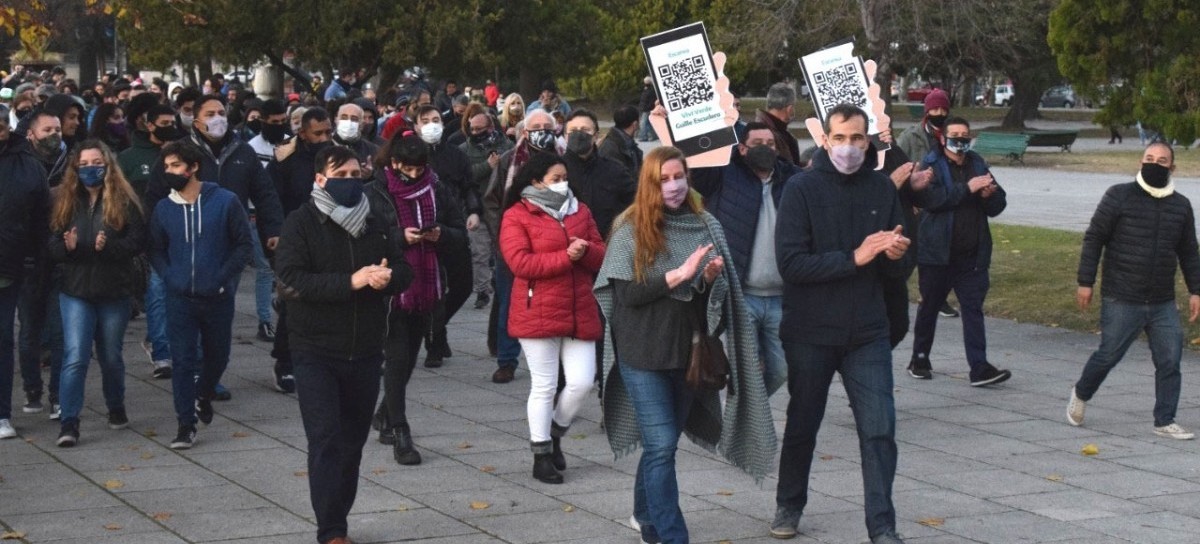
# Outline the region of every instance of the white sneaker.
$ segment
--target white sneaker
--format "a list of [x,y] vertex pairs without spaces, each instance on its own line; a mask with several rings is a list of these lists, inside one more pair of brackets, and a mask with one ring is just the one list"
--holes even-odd
[[629,525],[633,530],[637,531],[641,531],[641,525],[633,514],[629,519]]
[[1075,388],[1071,389],[1071,397],[1068,404],[1066,413],[1068,423],[1073,426],[1079,426],[1083,424],[1086,402],[1075,395]]
[[11,423],[9,419],[0,419],[0,439],[8,439],[13,438],[17,436],[17,434]]
[[57,403],[52,403],[50,406],[50,410],[49,419],[57,421],[61,419],[61,405]]
[[1154,433],[1160,436],[1181,440],[1189,440],[1194,438],[1195,434],[1187,430],[1174,422],[1168,425],[1154,428]]

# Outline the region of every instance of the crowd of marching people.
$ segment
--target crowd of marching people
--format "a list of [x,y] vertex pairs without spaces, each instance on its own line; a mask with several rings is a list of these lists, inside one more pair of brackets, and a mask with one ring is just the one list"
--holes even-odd
[[[170,381],[178,427],[169,447],[189,450],[229,393],[220,383],[230,359],[235,297],[246,266],[251,266],[258,339],[271,343],[271,381],[280,393],[296,394],[308,443],[309,483],[320,543],[348,543],[347,516],[354,501],[362,452],[373,428],[401,466],[423,462],[409,422],[406,389],[418,362],[435,369],[455,354],[445,330],[466,303],[488,312],[493,383],[512,383],[523,354],[529,377],[527,415],[533,479],[562,484],[568,467],[561,441],[599,383],[608,442],[617,456],[641,447],[630,521],[646,543],[689,541],[676,481],[675,454],[682,433],[760,480],[771,470],[781,443],[773,537],[794,537],[804,510],[814,449],[834,374],[841,374],[860,437],[867,532],[874,544],[900,543],[891,496],[897,461],[891,352],[910,331],[908,280],[917,271],[920,293],[907,372],[914,379],[934,378],[929,352],[949,292],[958,295],[971,387],[993,386],[1012,376],[988,362],[983,315],[992,245],[988,221],[1006,209],[1006,194],[971,145],[971,124],[952,115],[945,92],[930,92],[921,121],[893,140],[890,130],[871,137],[865,111],[843,104],[827,112],[816,147],[803,150],[790,129],[797,95],[787,84],[773,85],[753,119],[735,124],[739,142],[722,157],[687,157],[652,126],[666,121],[648,77],[638,104],[616,108],[606,132],[594,112],[570,106],[551,80],[529,101],[492,83],[465,92],[449,80],[434,92],[424,82],[376,93],[350,69],[323,86],[264,100],[218,73],[198,87],[112,75],[83,91],[58,68],[42,75],[19,70],[0,81],[0,438],[12,438],[13,389],[19,374],[25,414],[47,413],[60,427],[57,447],[80,446],[86,374],[93,357],[99,365],[109,429],[122,429],[139,416],[126,411],[124,341],[129,320],[144,315],[149,377]],[[1086,234],[1077,299],[1087,307],[1102,257],[1105,281],[1101,344],[1069,396],[1068,423],[1082,425],[1084,408],[1140,330],[1148,329],[1158,378],[1154,433],[1184,440],[1193,435],[1175,422],[1182,340],[1172,289],[1177,264],[1185,271],[1192,320],[1200,313],[1200,266],[1190,202],[1173,191],[1174,154],[1166,144],[1150,144],[1135,182],[1110,189]],[[767,399],[785,385],[789,396],[784,433],[778,443]],[[655,131],[664,145],[643,153]]]

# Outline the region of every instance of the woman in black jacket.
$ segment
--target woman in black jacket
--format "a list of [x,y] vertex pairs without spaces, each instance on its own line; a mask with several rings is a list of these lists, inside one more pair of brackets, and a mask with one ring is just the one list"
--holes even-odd
[[123,338],[130,315],[136,273],[134,260],[145,248],[145,226],[139,200],[123,174],[112,151],[99,140],[87,140],[71,153],[61,185],[55,191],[51,212],[49,254],[54,261],[63,263],[62,289],[59,298],[63,326],[64,352],[59,394],[61,406],[61,430],[57,443],[61,448],[75,446],[79,439],[79,419],[82,408],[87,367],[93,352],[93,342],[102,373],[103,390],[108,410],[108,426],[113,429],[122,429],[129,424],[124,404],[124,365],[122,357]]
[[372,214],[361,183],[362,168],[353,150],[331,145],[317,154],[313,198],[286,217],[275,260],[281,298],[286,301],[289,323],[289,338],[299,404],[307,438],[310,494],[318,525],[318,541],[324,543],[347,537],[347,517],[355,498],[363,446],[369,434],[372,409],[377,398],[390,298],[407,287],[413,276],[399,249],[396,228]]
[[385,395],[380,410],[380,443],[393,445],[395,461],[404,465],[415,465],[421,462],[420,454],[413,445],[405,409],[407,384],[410,378],[424,337],[435,309],[447,290],[446,256],[465,243],[465,229],[461,209],[446,185],[442,185],[429,164],[430,146],[415,134],[394,137],[387,149],[387,165],[376,170],[376,180],[367,186],[371,212],[396,231],[395,240],[402,249],[404,259],[413,270],[413,282],[394,299],[388,321],[387,360],[384,378]]

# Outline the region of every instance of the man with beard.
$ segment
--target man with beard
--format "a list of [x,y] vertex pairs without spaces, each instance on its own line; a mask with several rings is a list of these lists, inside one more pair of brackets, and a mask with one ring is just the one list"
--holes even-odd
[[[512,143],[493,129],[491,116],[485,113],[478,113],[469,120],[469,138],[460,147],[470,162],[473,189],[482,195],[486,192],[491,175],[500,162],[500,156],[512,148]],[[476,217],[474,220],[468,219],[467,226],[471,247],[474,283],[474,290],[477,294],[476,309],[481,309],[487,306],[490,301],[490,291],[492,287],[492,270],[490,261],[493,255],[492,240],[498,235],[492,231]]]

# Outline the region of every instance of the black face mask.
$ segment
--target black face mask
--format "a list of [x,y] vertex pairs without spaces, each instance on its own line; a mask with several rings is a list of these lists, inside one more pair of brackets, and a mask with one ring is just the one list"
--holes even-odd
[[152,133],[156,140],[165,143],[175,141],[183,136],[182,132],[174,125],[170,125],[165,127],[156,125]]
[[252,132],[256,134],[261,133],[263,125],[261,119],[255,119],[246,122],[246,127]]
[[184,189],[190,180],[190,177],[171,173],[165,171],[162,175],[163,180],[164,180],[169,188],[175,191],[180,191]]
[[283,141],[286,137],[287,125],[283,124],[263,124],[261,127],[261,134],[266,141],[272,144],[277,144]]
[[313,143],[302,142],[309,151],[315,155],[328,146],[332,145],[332,141],[323,141],[325,142]]
[[766,172],[773,171],[777,155],[776,151],[767,145],[760,145],[748,148],[744,157],[747,164],[751,169],[757,172]]
[[1169,184],[1171,172],[1169,168],[1156,163],[1142,163],[1140,173],[1141,178],[1146,184],[1156,188],[1164,188]]
[[587,155],[592,150],[594,142],[594,138],[591,134],[581,131],[576,131],[568,134],[567,143],[567,149],[572,153],[579,156]]
[[492,142],[492,131],[486,131],[481,133],[472,133],[469,137],[472,143],[480,145]]
[[930,125],[938,129],[944,129],[948,115],[928,115],[927,120]]

